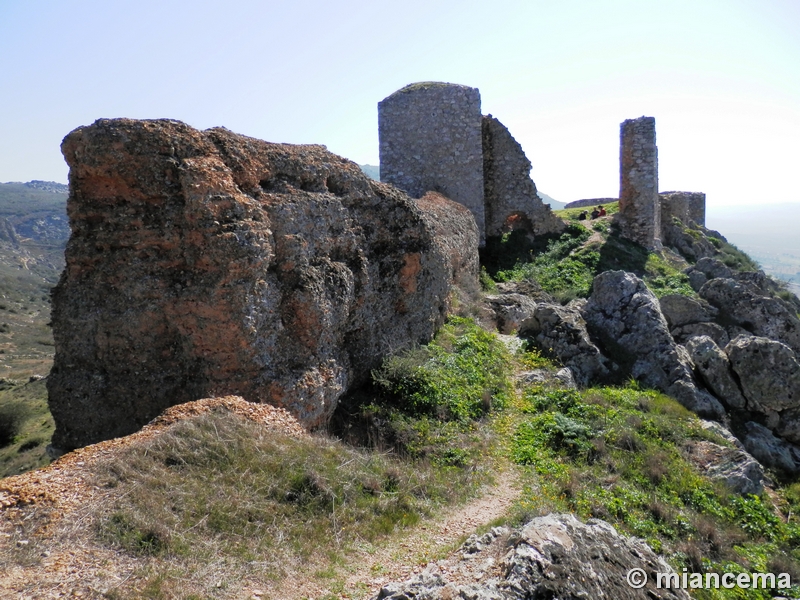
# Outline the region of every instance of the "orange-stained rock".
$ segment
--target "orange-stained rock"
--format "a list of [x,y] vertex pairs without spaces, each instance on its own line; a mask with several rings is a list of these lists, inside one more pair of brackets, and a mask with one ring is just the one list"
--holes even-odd
[[66,450],[135,431],[167,407],[207,396],[232,394],[285,407],[309,428],[324,425],[344,391],[365,379],[386,352],[429,339],[443,320],[453,284],[477,278],[477,229],[469,210],[442,197],[417,202],[393,187],[370,180],[357,165],[327,151],[323,146],[272,144],[218,128],[201,132],[177,121],[115,119],[79,128],[66,137],[61,148],[70,167],[69,215],[72,235],[66,250],[67,266],[53,294],[53,320],[56,354],[48,385],[50,407],[56,421],[53,445]]

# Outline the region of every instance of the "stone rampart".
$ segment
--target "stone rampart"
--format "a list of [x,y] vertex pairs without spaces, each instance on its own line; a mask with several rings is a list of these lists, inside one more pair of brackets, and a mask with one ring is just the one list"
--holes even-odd
[[655,120],[652,116],[623,121],[620,128],[620,191],[618,221],[623,236],[649,249],[660,248],[661,217],[658,192],[658,159],[656,141]]
[[409,84],[378,103],[380,168],[381,180],[396,186],[415,198],[419,198],[429,191],[437,192],[469,208],[474,217],[480,233],[480,243],[484,244],[485,230],[482,131],[479,89],[466,86],[434,82]]
[[520,145],[501,122],[492,116],[483,116],[483,166],[486,230],[486,237],[499,236],[510,229],[523,227],[535,235],[558,231],[564,227],[562,221],[555,216],[550,208],[539,198],[535,184],[530,176],[531,164]]
[[524,228],[534,235],[560,231],[565,226],[540,199],[530,175],[531,165],[521,147],[502,124],[491,116],[480,117],[480,92],[475,88],[448,83],[424,82],[409,85],[397,91],[379,103],[380,171],[382,181],[396,186],[417,198],[430,191],[439,193],[464,205],[472,211],[484,246],[486,237],[500,235],[510,229]]
[[662,227],[671,221],[672,217],[678,218],[684,225],[688,225],[692,222],[704,226],[705,224],[705,193],[693,192],[669,191],[660,193],[659,197]]

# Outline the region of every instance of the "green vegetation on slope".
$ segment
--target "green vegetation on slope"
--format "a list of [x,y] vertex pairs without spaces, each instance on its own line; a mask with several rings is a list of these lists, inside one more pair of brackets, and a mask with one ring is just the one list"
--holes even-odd
[[[524,390],[517,406],[520,415],[511,428],[511,459],[528,467],[529,487],[521,506],[523,514],[546,514],[552,512],[572,512],[583,518],[603,518],[624,532],[644,538],[657,552],[663,553],[678,570],[687,567],[690,572],[789,572],[795,582],[800,576],[800,526],[795,515],[800,507],[800,483],[778,491],[776,500],[767,495],[742,497],[731,493],[722,485],[711,482],[686,456],[687,446],[705,439],[726,446],[726,442],[701,427],[699,420],[676,402],[660,393],[632,388],[594,388],[580,392],[572,390],[550,390],[534,387]],[[764,591],[751,591],[741,597],[742,590],[714,590],[698,592],[695,597],[713,599],[772,597]],[[800,597],[800,587],[794,587],[792,598]]]
[[6,477],[46,465],[50,462],[45,450],[54,430],[54,423],[47,405],[47,396],[44,379],[26,383],[16,383],[6,380],[0,384],[0,477]]
[[[618,236],[613,232],[607,218],[596,221],[583,222],[592,229],[577,221],[571,222],[560,236],[543,236],[531,243],[523,231],[512,232],[501,237],[488,240],[483,256],[488,274],[498,281],[534,280],[563,304],[577,297],[589,297],[594,276],[609,270],[624,270],[638,274],[657,296],[675,293],[695,295],[682,271],[688,265],[684,260],[670,252],[648,252],[642,247]],[[569,213],[578,209],[571,209],[563,212]]]

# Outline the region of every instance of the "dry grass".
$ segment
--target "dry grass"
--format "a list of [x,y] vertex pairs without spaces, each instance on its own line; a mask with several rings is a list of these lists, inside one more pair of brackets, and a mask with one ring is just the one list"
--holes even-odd
[[[262,587],[314,566],[320,577],[343,562],[350,551],[426,519],[440,507],[460,502],[475,494],[481,484],[490,479],[488,469],[444,467],[421,461],[402,461],[390,455],[354,449],[323,436],[294,437],[268,430],[232,414],[206,414],[177,423],[161,434],[118,452],[114,459],[90,465],[96,492],[66,520],[42,509],[31,519],[29,510],[19,510],[19,523],[7,523],[13,544],[0,558],[22,572],[33,567],[45,572],[52,557],[75,562],[70,556],[79,555],[90,571],[77,585],[86,585],[110,598],[228,598],[247,581]],[[31,589],[41,593],[60,582],[40,583]]]

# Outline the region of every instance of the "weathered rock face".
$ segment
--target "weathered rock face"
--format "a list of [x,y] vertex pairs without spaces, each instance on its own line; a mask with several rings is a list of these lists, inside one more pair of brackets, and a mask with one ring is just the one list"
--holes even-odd
[[659,303],[661,310],[665,317],[670,328],[675,328],[689,324],[698,323],[709,322],[713,320],[717,313],[715,308],[704,302],[699,302],[696,300],[680,294],[668,294],[659,299]]
[[536,307],[536,303],[529,297],[521,294],[511,293],[510,294],[490,295],[486,297],[486,301],[493,312],[498,331],[502,334],[510,334],[519,330],[522,323],[534,314]]
[[746,450],[763,465],[782,472],[787,475],[793,476],[800,473],[800,448],[776,437],[769,429],[755,422],[747,422],[744,427],[744,431],[741,437]]
[[482,117],[482,125],[485,213],[487,237],[498,236],[510,229],[523,228],[536,235],[562,231],[565,226],[563,221],[554,215],[549,207],[544,204],[538,195],[536,187],[530,176],[531,164],[520,145],[500,121],[490,115]]
[[702,416],[721,418],[724,414],[724,409],[715,398],[695,386],[692,374],[692,363],[685,349],[675,343],[668,330],[666,321],[660,310],[658,300],[635,275],[622,271],[607,271],[594,278],[592,294],[582,312],[592,335],[600,340],[608,356],[617,362],[635,378],[674,397],[686,407]]
[[727,355],[721,350],[714,340],[707,336],[692,337],[685,346],[701,378],[716,397],[732,408],[741,409],[746,408],[746,402],[739,387],[734,378]]
[[[593,598],[600,600],[645,600],[690,599],[685,590],[657,586],[656,573],[673,574],[672,568],[640,539],[620,536],[609,523],[593,519],[584,524],[570,514],[552,514],[534,519],[518,531],[496,528],[480,537],[471,536],[457,554],[457,560],[430,564],[423,572],[403,583],[386,585],[373,600],[452,600],[457,598],[477,600],[549,599],[570,600]],[[626,576],[634,568],[643,569],[649,580],[641,589],[634,589],[627,584]]]
[[783,300],[762,295],[759,289],[753,284],[728,278],[714,278],[705,283],[700,290],[699,295],[720,310],[719,319],[722,324],[737,326],[756,336],[766,337],[782,342],[790,347],[796,353],[800,354],[800,321]]
[[724,347],[730,340],[728,332],[721,326],[715,323],[692,323],[674,328],[670,332],[674,340],[680,344],[686,344],[692,337],[709,336],[719,347]]
[[763,467],[748,453],[736,448],[729,448],[707,441],[690,442],[686,450],[687,456],[699,469],[703,473],[712,479],[723,483],[732,491],[741,495],[760,494],[762,490],[765,477]]
[[[287,408],[308,427],[323,425],[347,387],[365,377],[387,351],[429,339],[444,317],[453,280],[477,277],[478,231],[468,209],[439,197],[418,205],[397,189],[369,180],[355,164],[326,151],[324,147],[272,144],[218,129],[201,132],[175,121],[140,121],[104,119],[67,135],[61,148],[70,167],[71,192],[68,211],[73,232],[66,251],[67,266],[53,294],[53,320],[56,354],[48,385],[50,407],[56,422],[55,445],[67,449],[132,432],[169,406],[207,396],[233,394]],[[444,228],[441,210],[449,214]]]
[[532,316],[520,325],[519,336],[532,338],[545,353],[556,358],[564,365],[572,370],[576,383],[580,386],[587,386],[591,380],[602,380],[609,376],[611,365],[591,340],[587,331],[586,324],[577,306],[563,306],[543,303],[536,306]]
[[800,443],[800,371],[800,364],[791,349],[784,344],[767,338],[748,336],[738,336],[725,347],[732,368],[738,377],[744,394],[748,401],[748,408],[766,414],[768,426],[791,442]]

